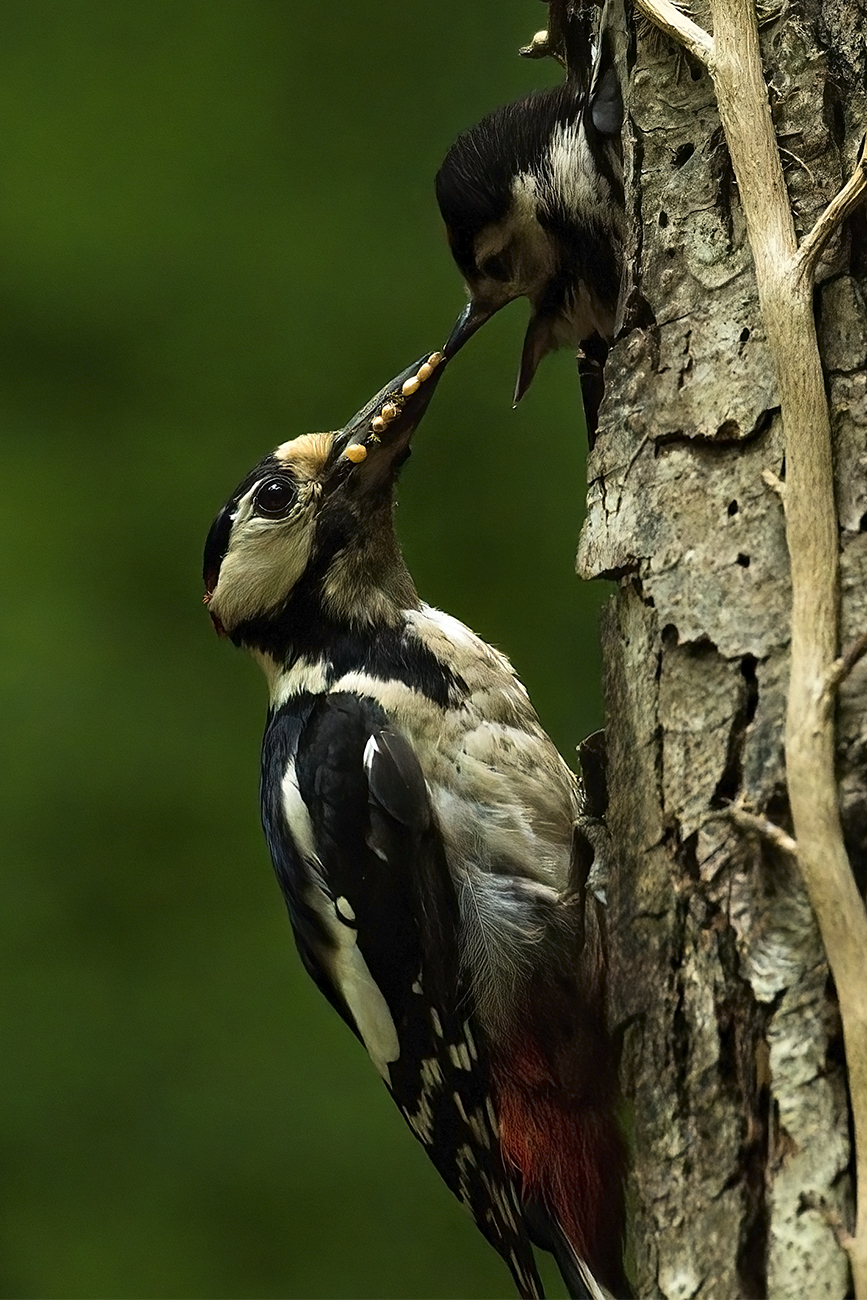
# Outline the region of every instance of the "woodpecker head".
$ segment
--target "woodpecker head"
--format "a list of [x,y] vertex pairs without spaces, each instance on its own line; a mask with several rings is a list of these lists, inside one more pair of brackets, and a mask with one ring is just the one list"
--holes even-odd
[[395,617],[395,611],[418,603],[392,528],[392,489],[400,466],[409,454],[409,443],[436,387],[445,357],[439,352],[429,354],[397,376],[340,431],[302,435],[277,447],[247,475],[215,519],[204,547],[205,602],[217,632],[277,659],[282,649],[309,634],[311,622],[362,624]]
[[454,258],[465,279],[471,299],[458,317],[444,350],[451,357],[498,309],[522,295],[530,300],[531,311],[514,398],[516,404],[529,385],[544,354],[566,344],[576,348],[591,336],[612,337],[620,278],[620,235],[622,186],[613,138],[619,134],[621,111],[618,83],[612,69],[609,76],[596,75],[588,96],[571,83],[533,95],[495,111],[457,139],[449,151],[436,178],[436,192]]

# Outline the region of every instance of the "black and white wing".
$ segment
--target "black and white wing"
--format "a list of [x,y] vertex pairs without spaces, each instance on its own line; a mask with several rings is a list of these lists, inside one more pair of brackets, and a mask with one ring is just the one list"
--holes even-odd
[[375,701],[349,692],[298,698],[271,718],[263,752],[263,822],[302,958],[309,973],[363,1043],[404,1116],[446,1183],[473,1215],[478,1227],[507,1263],[522,1297],[544,1295],[523,1221],[514,1173],[504,1165],[484,1038],[475,1018],[470,990],[461,973],[458,949],[458,900],[419,763],[411,747]]

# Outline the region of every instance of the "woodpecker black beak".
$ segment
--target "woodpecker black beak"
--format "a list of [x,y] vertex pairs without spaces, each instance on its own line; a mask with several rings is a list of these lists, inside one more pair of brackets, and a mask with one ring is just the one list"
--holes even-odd
[[335,437],[332,450],[332,462],[339,482],[344,481],[347,473],[357,467],[359,480],[368,486],[376,486],[398,469],[406,455],[410,439],[425,413],[446,362],[444,352],[434,352],[426,355],[400,373],[363,407]]
[[445,356],[449,359],[465,344],[490,317],[498,311],[503,304],[495,305],[471,298],[458,317],[444,347]]
[[556,348],[557,344],[552,339],[551,323],[550,318],[533,313],[525,335],[520,366],[513,398],[513,408],[517,405],[530,386],[540,362],[545,355]]

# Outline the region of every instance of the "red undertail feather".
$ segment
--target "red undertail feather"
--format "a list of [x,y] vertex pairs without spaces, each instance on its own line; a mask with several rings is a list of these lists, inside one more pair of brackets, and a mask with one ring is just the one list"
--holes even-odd
[[624,1158],[622,1142],[614,1116],[592,1097],[577,1096],[559,1084],[544,1053],[532,1038],[527,1038],[509,1052],[507,1073],[501,1065],[496,1074],[501,1141],[505,1156],[522,1174],[524,1198],[541,1202],[549,1212],[553,1212],[575,1251],[588,1263],[595,1276],[616,1294],[622,1280],[621,1239]]

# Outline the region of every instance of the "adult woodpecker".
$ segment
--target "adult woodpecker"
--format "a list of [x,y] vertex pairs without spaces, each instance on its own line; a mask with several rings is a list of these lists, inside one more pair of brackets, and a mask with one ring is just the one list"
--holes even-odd
[[471,298],[457,320],[444,351],[450,357],[498,310],[519,296],[530,299],[531,311],[514,396],[515,405],[525,393],[543,356],[564,345],[583,350],[590,362],[602,366],[613,333],[621,274],[624,231],[623,194],[619,149],[622,102],[605,31],[588,92],[574,79],[498,109],[458,137],[449,150],[436,178],[436,194],[454,258],[466,282]]
[[271,697],[262,755],[261,807],[264,829],[304,967],[365,1047],[405,1118],[445,1181],[510,1268],[521,1297],[542,1296],[531,1244],[553,1252],[572,1295],[600,1300],[599,1282],[624,1295],[620,1256],[622,1156],[614,1109],[615,1069],[602,1006],[603,950],[597,904],[584,890],[591,854],[578,828],[586,809],[582,787],[556,752],[507,660],[455,619],[420,602],[393,530],[393,483],[442,370],[443,355],[435,352],[400,374],[339,432],[303,435],[278,447],[245,477],[209,530],[204,557],[205,600],[216,630],[252,652],[266,673]]

